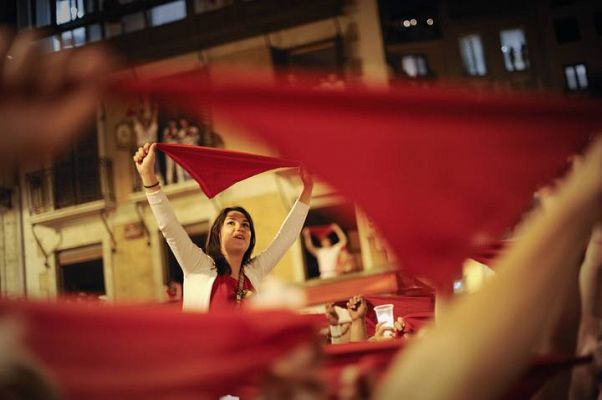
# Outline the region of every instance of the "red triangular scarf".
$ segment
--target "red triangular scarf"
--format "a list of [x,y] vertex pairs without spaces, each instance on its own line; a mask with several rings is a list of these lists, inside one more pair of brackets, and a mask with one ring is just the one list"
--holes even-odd
[[191,175],[197,182],[206,195],[211,198],[239,181],[269,170],[284,167],[300,167],[299,162],[272,157],[264,156],[241,152],[192,145],[159,143],[156,147],[167,154]]
[[317,226],[312,226],[308,227],[310,231],[310,233],[318,238],[318,240],[321,240],[328,236],[333,230],[331,226],[332,225],[321,225]]
[[136,83],[136,89],[193,109],[209,101],[213,114],[250,133],[262,137],[288,157],[300,160],[364,210],[391,245],[405,269],[448,287],[459,274],[462,261],[475,251],[473,245],[497,238],[514,223],[531,202],[533,192],[561,170],[570,154],[580,150],[592,132],[602,127],[602,108],[599,103],[573,100],[547,95],[504,95],[478,90],[400,86],[390,90],[349,89],[341,92],[318,91],[303,87],[279,87],[263,83],[259,78],[243,81],[230,74],[226,83],[209,87],[189,78]]

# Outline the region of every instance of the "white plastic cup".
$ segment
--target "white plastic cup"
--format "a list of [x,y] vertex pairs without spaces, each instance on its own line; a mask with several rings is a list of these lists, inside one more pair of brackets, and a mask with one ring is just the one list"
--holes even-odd
[[394,316],[393,312],[394,304],[382,304],[384,305],[375,306],[374,309],[377,319],[378,323],[382,323],[385,327],[394,328]]

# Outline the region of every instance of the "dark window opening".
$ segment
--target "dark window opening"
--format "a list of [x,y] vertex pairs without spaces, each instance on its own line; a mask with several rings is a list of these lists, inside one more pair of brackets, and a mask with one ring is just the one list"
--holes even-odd
[[595,12],[593,16],[593,20],[596,31],[598,35],[602,35],[602,12]]
[[554,19],[554,27],[557,43],[564,43],[576,41],[581,39],[581,36],[577,19],[572,17],[568,18]]
[[549,0],[549,6],[552,8],[561,7],[570,5],[574,3],[574,0]]
[[531,2],[522,0],[489,1],[475,0],[447,0],[448,15],[452,19],[474,18],[491,16],[495,17],[506,16],[528,15]]
[[437,1],[431,0],[394,1],[388,0],[379,0],[379,8],[383,38],[385,45],[389,44],[440,39],[442,35]]
[[203,13],[212,11],[232,5],[233,0],[194,0],[194,9],[196,13]]
[[71,151],[62,156],[54,165],[53,171],[54,193],[54,200],[55,208],[60,208],[88,202],[101,199],[102,197],[100,168],[101,164],[99,159],[97,138],[95,126],[93,127],[81,139],[72,146]]
[[[340,253],[337,260],[336,275],[342,275],[348,273],[359,271],[363,269],[357,224],[355,213],[355,207],[351,204],[342,204],[313,209],[310,210],[306,219],[305,226],[311,229],[317,227],[327,227],[333,223],[337,223],[346,236],[348,242],[345,251]],[[302,238],[305,263],[306,268],[305,273],[307,280],[316,278],[320,278],[320,270],[317,259],[308,251]],[[336,244],[338,240],[337,236],[334,232],[330,232],[325,236],[330,240],[332,244]],[[311,239],[315,247],[321,247],[316,235],[312,234]]]
[[21,6],[20,8],[16,1],[2,1],[2,7],[0,7],[0,25],[8,25],[14,28],[16,28],[19,17],[18,19],[19,12],[23,12]]
[[343,69],[346,62],[343,37],[338,35],[333,38],[305,44],[297,47],[283,49],[275,47],[271,47],[271,52],[272,62],[279,72],[287,72],[287,75],[280,75],[279,78],[285,78],[288,84],[294,85],[296,82],[296,71],[311,71],[318,72],[323,75],[318,76],[313,83],[316,88],[325,89],[338,89],[345,88],[346,84]]
[[60,287],[61,293],[69,295],[75,295],[79,297],[97,297],[106,294],[103,267],[103,259],[94,259],[96,260],[84,261],[60,266],[59,271]]

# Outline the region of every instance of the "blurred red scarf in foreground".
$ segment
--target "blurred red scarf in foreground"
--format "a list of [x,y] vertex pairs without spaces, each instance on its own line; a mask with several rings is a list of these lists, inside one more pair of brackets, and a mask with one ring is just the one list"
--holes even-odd
[[395,251],[404,268],[446,288],[459,272],[462,260],[471,255],[479,244],[497,238],[517,221],[522,211],[529,207],[533,192],[561,171],[569,155],[580,150],[594,130],[602,128],[602,108],[599,103],[573,100],[552,96],[519,94],[503,95],[482,91],[442,87],[422,88],[403,86],[388,90],[372,90],[353,88],[338,92],[314,90],[304,86],[287,87],[267,84],[258,76],[243,80],[237,75],[213,76],[211,86],[202,74],[122,84],[122,93],[143,93],[197,112],[200,106],[210,105],[213,115],[244,131],[268,141],[288,157],[299,160],[358,204],[374,222]]
[[240,393],[245,386],[260,384],[259,380],[275,360],[294,349],[300,344],[311,342],[315,334],[313,324],[291,312],[230,312],[209,314],[185,313],[167,306],[125,307],[107,306],[103,308],[96,304],[68,303],[50,304],[2,301],[0,305],[0,316],[16,315],[19,321],[25,322],[27,330],[26,343],[37,358],[44,362],[65,398],[93,400],[118,399],[216,399],[223,395]]
[[158,143],[157,147],[173,159],[193,177],[208,197],[212,198],[217,194],[239,181],[272,169],[284,167],[296,167],[301,166],[299,162],[246,153],[206,147],[177,144]]

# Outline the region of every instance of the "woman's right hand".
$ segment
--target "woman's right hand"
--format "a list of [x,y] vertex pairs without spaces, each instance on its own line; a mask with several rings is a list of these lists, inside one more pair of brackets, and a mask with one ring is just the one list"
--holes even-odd
[[365,298],[362,296],[358,296],[356,295],[349,299],[346,305],[346,307],[350,315],[353,320],[363,319],[365,317],[367,310],[367,304]]
[[368,341],[379,341],[392,340],[394,336],[394,329],[389,326],[388,326],[383,323],[377,323],[375,327],[375,331],[374,336],[368,338]]
[[156,147],[156,143],[145,143],[143,146],[139,147],[133,157],[137,171],[140,175],[145,186],[149,186],[154,184],[158,181],[155,173]]

